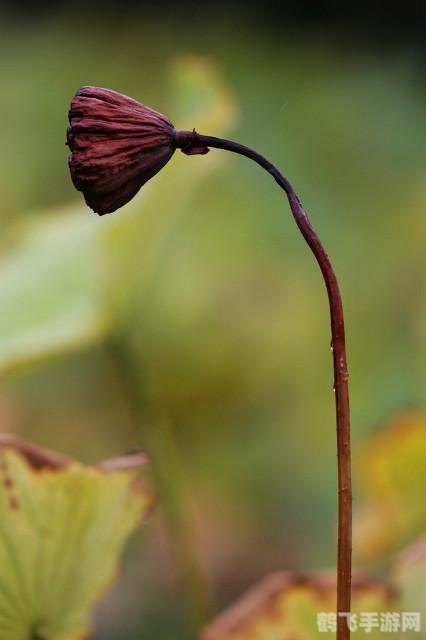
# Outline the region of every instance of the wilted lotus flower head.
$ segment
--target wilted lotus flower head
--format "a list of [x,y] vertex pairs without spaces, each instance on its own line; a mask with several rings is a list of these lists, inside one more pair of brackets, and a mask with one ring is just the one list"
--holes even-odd
[[72,101],[69,113],[70,126],[67,132],[67,143],[72,153],[69,159],[69,165],[74,186],[83,193],[86,203],[97,213],[101,215],[111,213],[128,202],[150,178],[154,176],[170,159],[175,149],[173,124],[163,115],[131,98],[109,89],[87,86],[79,89]]

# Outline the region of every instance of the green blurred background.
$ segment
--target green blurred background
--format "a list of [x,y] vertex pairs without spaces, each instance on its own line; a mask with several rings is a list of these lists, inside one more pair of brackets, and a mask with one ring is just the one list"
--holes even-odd
[[403,411],[420,411],[425,405],[426,335],[425,255],[426,153],[424,52],[418,18],[381,17],[380,9],[369,19],[348,6],[347,16],[306,5],[305,11],[266,2],[247,6],[165,4],[148,11],[134,4],[86,8],[83,4],[3,8],[0,30],[1,207],[0,322],[1,428],[89,463],[140,446],[152,453],[151,475],[159,494],[158,509],[132,540],[123,561],[121,577],[96,611],[97,638],[184,640],[206,615],[221,608],[266,573],[282,568],[305,570],[335,565],[336,469],[334,413],[327,300],[317,266],[298,233],[284,199],[272,180],[247,160],[212,151],[207,157],[177,158],[124,210],[101,220],[85,207],[69,178],[65,140],[69,102],[79,85],[90,84],[118,89],[169,115],[177,127],[198,126],[201,133],[227,135],[260,151],[279,166],[295,186],[337,269],[346,307],[355,457],[369,434]]

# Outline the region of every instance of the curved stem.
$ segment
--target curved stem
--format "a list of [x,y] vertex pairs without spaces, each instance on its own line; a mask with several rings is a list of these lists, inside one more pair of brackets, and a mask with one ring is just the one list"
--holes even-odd
[[338,614],[337,621],[337,640],[349,640],[350,634],[346,614],[350,613],[351,599],[352,515],[349,395],[343,307],[338,282],[329,258],[322,244],[312,226],[294,190],[288,181],[274,165],[257,152],[236,142],[199,134],[195,131],[177,131],[175,135],[175,145],[188,155],[204,153],[211,147],[230,151],[244,156],[254,161],[267,171],[286,193],[293,216],[297,225],[315,257],[321,270],[327,290],[330,310],[334,375],[334,384],[337,432],[338,480],[338,538],[337,561],[337,610]]

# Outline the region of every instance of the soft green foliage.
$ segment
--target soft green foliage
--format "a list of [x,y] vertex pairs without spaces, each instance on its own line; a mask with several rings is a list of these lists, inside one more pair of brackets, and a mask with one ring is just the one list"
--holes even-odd
[[92,608],[116,574],[118,555],[130,533],[151,507],[152,495],[137,478],[137,471],[131,468],[132,458],[113,461],[97,467],[86,466],[4,436],[0,443],[0,469],[2,484],[0,495],[0,637],[4,640],[78,640],[87,636]]
[[[202,178],[221,159],[217,155],[213,160],[192,164],[180,157],[174,158],[165,175],[148,184],[134,202],[121,214],[100,221],[83,203],[51,214],[39,213],[38,221],[19,226],[20,239],[0,263],[0,305],[4,311],[0,318],[0,372],[36,359],[97,343],[121,320],[135,293],[134,283],[147,278],[186,204],[190,195]],[[197,127],[213,126],[222,133],[233,122],[235,109],[233,101],[223,88],[215,68],[197,58],[182,58],[175,66],[174,80],[177,110]],[[204,96],[196,112],[187,113],[200,96]]]
[[34,360],[92,343],[101,339],[105,332],[108,322],[102,306],[99,285],[99,261],[98,230],[80,206],[67,208],[57,216],[48,218],[44,215],[22,228],[20,237],[0,263],[0,305],[3,311],[0,316],[0,373],[18,364],[26,364]]

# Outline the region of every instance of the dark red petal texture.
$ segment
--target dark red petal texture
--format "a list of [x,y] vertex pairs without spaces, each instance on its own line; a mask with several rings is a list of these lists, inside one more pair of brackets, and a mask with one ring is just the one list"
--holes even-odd
[[174,127],[166,117],[131,98],[109,89],[87,86],[79,89],[72,101],[69,113],[70,126],[67,132],[67,143],[71,150],[69,164],[72,180],[76,188],[83,193],[87,204],[97,213],[101,215],[112,212],[127,203],[149,179],[155,175],[169,160],[174,152]]

